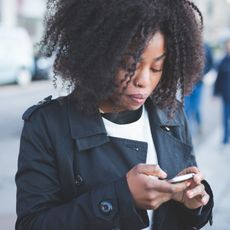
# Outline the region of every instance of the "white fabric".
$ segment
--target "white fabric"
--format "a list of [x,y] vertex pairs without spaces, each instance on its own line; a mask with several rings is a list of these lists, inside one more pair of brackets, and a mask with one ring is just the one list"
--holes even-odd
[[[147,142],[148,146],[147,151],[146,164],[158,164],[156,152],[153,141],[149,122],[148,114],[145,107],[143,107],[141,117],[136,121],[129,124],[117,124],[110,121],[105,118],[103,118],[103,120],[108,136],[122,138],[134,140],[138,141]],[[152,210],[147,210],[150,222],[150,226],[151,226],[152,218]],[[150,230],[151,228],[149,227],[144,229],[142,230]]]

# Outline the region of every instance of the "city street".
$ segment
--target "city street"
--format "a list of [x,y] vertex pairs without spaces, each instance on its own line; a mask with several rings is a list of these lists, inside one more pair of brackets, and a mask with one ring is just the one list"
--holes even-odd
[[[54,69],[58,72],[65,72],[66,77],[72,76],[70,70],[75,68],[94,77],[93,72],[98,73],[97,68],[103,70],[103,74],[114,70],[119,59],[124,59],[125,67],[133,69],[133,61],[140,61],[140,69],[151,64],[151,72],[156,73],[162,70],[165,74],[165,62],[167,71],[173,73],[171,77],[178,77],[178,85],[191,81],[181,76],[191,73],[191,80],[194,79],[192,75],[200,69],[199,64],[203,57],[199,54],[201,47],[198,41],[202,40],[203,46],[210,45],[210,55],[206,55],[207,51],[204,46],[204,69],[209,66],[219,72],[225,72],[220,70],[220,61],[226,53],[226,43],[230,38],[230,0],[217,0],[149,1],[121,1],[101,1],[15,0],[0,0],[0,161],[0,230],[15,230],[16,212],[16,191],[15,178],[20,142],[20,137],[23,126],[22,116],[25,110],[51,95],[55,98],[68,94],[64,89],[65,85],[58,78],[57,81],[38,79],[47,79]],[[215,203],[213,215],[213,226],[206,225],[203,230],[230,230],[230,144],[223,146],[222,141],[223,136],[222,123],[222,100],[213,96],[213,84],[218,74],[212,69],[204,78],[204,86],[201,104],[202,108],[201,113],[202,128],[198,128],[193,123],[189,124],[193,140],[194,150],[199,168],[204,174],[205,179],[209,182],[213,190]],[[152,65],[146,58],[145,51],[149,45],[150,37],[158,31],[163,35],[161,39],[163,45],[156,44],[158,52],[162,46],[163,55],[153,58]],[[134,102],[141,100],[140,96],[129,95]],[[16,81],[18,85],[1,85]],[[113,68],[109,71],[109,60]],[[173,86],[175,81],[169,79]],[[177,91],[179,96],[183,89]],[[81,59],[83,65],[78,66]],[[55,56],[59,58],[54,63]],[[168,95],[163,92],[161,96]],[[50,59],[44,58],[51,55]],[[155,48],[155,40],[152,44]],[[104,63],[103,58],[108,60]],[[25,85],[32,80],[31,84]],[[88,63],[87,68],[83,68]],[[136,85],[141,82],[136,81]],[[55,90],[54,85],[58,86]],[[211,60],[213,55],[213,64]]]
[[[17,166],[17,160],[19,144],[19,139],[23,122],[21,118],[22,114],[29,106],[37,103],[37,102],[50,95],[56,97],[63,94],[63,90],[53,90],[52,82],[46,81],[34,82],[28,87],[22,88],[15,85],[9,86],[0,86],[0,93],[0,167],[0,230],[13,230],[15,219],[16,187],[15,188],[14,178]],[[204,89],[202,114],[203,120],[203,133],[194,137],[195,150],[199,166],[203,172],[213,188],[215,201],[214,218],[213,228],[208,226],[203,229],[208,230],[229,230],[230,210],[230,175],[229,171],[230,159],[230,146],[224,147],[220,144],[222,132],[221,127],[221,107],[219,98],[212,98],[212,81],[207,81]]]
[[0,86],[0,133],[0,204],[0,230],[14,230],[15,215],[16,189],[14,179],[15,174],[17,166],[17,160],[19,145],[19,140],[23,122],[21,118],[24,111],[30,106],[37,103],[37,102],[50,95],[56,97],[63,94],[62,90],[59,87],[59,90],[53,90],[52,82],[44,81],[34,82],[28,87],[19,87],[16,85]]

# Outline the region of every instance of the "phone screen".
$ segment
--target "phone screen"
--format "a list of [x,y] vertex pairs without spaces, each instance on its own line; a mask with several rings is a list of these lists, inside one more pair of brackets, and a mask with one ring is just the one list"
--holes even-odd
[[173,178],[168,180],[169,183],[179,183],[187,180],[193,178],[193,176],[196,174],[194,173],[190,173],[188,174],[177,176]]

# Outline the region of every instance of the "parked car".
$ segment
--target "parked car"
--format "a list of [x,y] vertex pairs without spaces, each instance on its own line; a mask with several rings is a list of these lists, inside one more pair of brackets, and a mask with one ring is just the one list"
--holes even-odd
[[38,54],[34,56],[35,64],[35,69],[33,77],[33,80],[47,80],[51,78],[52,76],[53,71],[54,55],[50,57],[46,57],[41,55],[42,54]]
[[32,75],[34,74],[34,66],[33,49],[33,45],[31,40],[27,32],[24,28],[12,28],[12,29],[0,27],[0,84],[15,83],[15,82],[20,85],[25,85],[29,84],[32,79]]

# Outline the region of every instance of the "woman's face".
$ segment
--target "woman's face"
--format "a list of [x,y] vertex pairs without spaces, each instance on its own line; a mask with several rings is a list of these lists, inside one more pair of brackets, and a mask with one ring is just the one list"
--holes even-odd
[[[128,85],[126,81],[121,83],[122,79],[124,79],[126,72],[123,70],[118,71],[117,79],[116,80],[119,85],[117,90],[115,94],[109,99],[104,102],[100,104],[100,109],[107,113],[117,111],[115,112],[119,112],[129,110],[136,110],[142,106],[145,102],[147,98],[151,95],[154,89],[155,89],[161,78],[164,61],[166,55],[165,44],[165,38],[161,32],[156,32],[149,42],[143,53],[137,66],[136,71],[134,75]],[[117,99],[115,108],[113,101]]]

